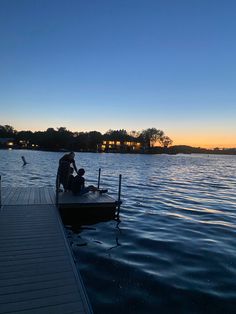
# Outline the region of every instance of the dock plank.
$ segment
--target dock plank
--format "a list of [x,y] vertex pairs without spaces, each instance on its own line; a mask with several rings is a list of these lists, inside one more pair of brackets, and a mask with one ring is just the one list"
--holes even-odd
[[14,187],[10,187],[12,188],[2,188],[2,193],[3,205],[8,204],[10,204],[10,201],[11,199],[14,195],[16,188]]
[[2,187],[1,195],[2,203],[2,204],[6,204],[5,203],[9,196],[12,191],[12,189],[4,187]]
[[39,204],[40,202],[40,195],[39,188],[37,188],[36,190],[35,188],[34,199],[34,204]]
[[[48,307],[58,305],[74,302],[76,302],[77,293],[70,293],[64,292],[64,294],[58,295],[54,295],[46,297],[44,296],[38,296],[37,298],[20,301],[6,303],[2,303],[1,305],[1,309],[2,313],[12,312],[17,310],[18,312],[23,311],[27,309],[35,309],[44,307]],[[81,302],[78,309],[76,309],[82,311],[83,309]]]
[[[30,189],[25,193],[25,188],[13,188],[6,196],[4,200],[5,204],[0,212],[0,313],[19,313],[19,312],[32,314],[41,313],[92,313],[80,276],[75,265],[71,251],[67,242],[62,224],[57,210],[54,205],[40,204],[48,202],[50,194],[46,194],[44,189]],[[31,199],[38,204],[30,205],[29,203]]]
[[61,278],[52,280],[41,281],[28,283],[22,283],[22,282],[14,284],[10,283],[9,285],[9,282],[5,283],[4,287],[5,288],[0,290],[0,296],[8,294],[23,292],[32,291],[37,291],[39,290],[51,288],[63,286],[66,287],[66,286],[74,284],[74,280],[69,279],[65,277],[63,281],[61,281]]
[[[48,314],[56,313],[59,314],[78,314],[78,309],[81,304],[78,302],[71,302],[69,303],[51,306],[36,308],[26,310],[25,309],[23,313],[26,314],[43,314],[41,313]],[[20,313],[17,311],[12,312],[12,311],[9,313],[14,314],[18,314]]]
[[18,204],[18,200],[20,196],[21,191],[22,191],[20,187],[16,187],[15,189],[14,187],[14,192],[9,203],[11,205],[16,205]]
[[54,196],[52,199],[50,192],[51,190],[53,193],[53,189],[51,188],[47,188],[47,186],[44,190],[46,201],[47,204],[55,204],[55,196],[53,195]]
[[51,201],[54,205],[55,203],[56,194],[55,191],[51,188],[52,189],[48,189],[48,190],[51,200]]
[[25,189],[23,187],[21,191],[22,193],[20,201],[20,204],[28,204],[28,201],[30,193],[30,189]]
[[8,303],[19,302],[27,301],[29,300],[49,297],[54,296],[58,296],[70,293],[75,293],[77,292],[76,287],[73,282],[65,287],[64,288],[63,283],[59,284],[50,288],[49,287],[45,287],[42,289],[38,289],[33,291],[29,289],[25,290],[27,291],[22,291],[7,293],[0,295],[0,304],[4,304]]
[[35,188],[34,187],[30,187],[30,190],[28,202],[29,205],[34,203]]

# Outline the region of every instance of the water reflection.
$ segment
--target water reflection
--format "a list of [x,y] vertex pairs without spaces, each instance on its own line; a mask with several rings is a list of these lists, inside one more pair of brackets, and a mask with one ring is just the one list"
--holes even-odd
[[[78,154],[76,156],[76,164],[80,167],[85,168],[88,182],[92,184],[97,180],[98,169],[102,167],[101,186],[105,188],[116,198],[117,194],[119,173],[123,174],[122,195],[123,202],[118,220],[97,221],[94,225],[84,223],[66,227],[84,281],[95,313],[142,313],[234,313],[236,305],[236,255],[235,250],[236,240],[236,156],[179,155],[175,156],[152,155]],[[63,153],[24,151],[11,151],[0,151],[1,162],[0,171],[3,177],[3,186],[54,186],[58,160]],[[30,164],[22,168],[22,154]]]

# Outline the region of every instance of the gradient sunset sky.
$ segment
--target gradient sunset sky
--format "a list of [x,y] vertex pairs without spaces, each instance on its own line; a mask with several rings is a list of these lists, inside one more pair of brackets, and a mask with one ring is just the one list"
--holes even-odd
[[112,129],[140,130],[150,127],[161,129],[173,139],[175,145],[182,144],[206,147],[236,147],[236,1],[232,0],[65,0],[0,0],[0,125],[8,124],[19,130],[45,130],[49,127],[58,127],[63,126],[73,131],[84,131],[95,130],[103,132]]

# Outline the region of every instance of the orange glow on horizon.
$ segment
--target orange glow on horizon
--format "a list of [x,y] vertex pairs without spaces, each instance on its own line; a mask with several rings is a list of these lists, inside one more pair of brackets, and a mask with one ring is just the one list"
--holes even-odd
[[180,135],[174,135],[169,137],[173,140],[173,145],[185,145],[195,147],[207,148],[210,149],[218,147],[219,148],[236,148],[236,137],[232,135],[228,136],[215,134],[216,135],[200,135],[192,134],[188,133],[190,134]]
[[[189,125],[181,129],[174,126],[164,129],[163,130],[167,136],[169,136],[173,141],[172,145],[185,145],[195,147],[207,148],[210,149],[218,147],[219,148],[236,148],[236,134],[235,130],[231,128],[230,130],[225,127],[220,130],[217,128],[203,127],[199,130],[193,127],[189,131]],[[52,126],[56,131],[57,127],[62,126],[73,132],[87,132],[95,130],[100,132],[103,134],[110,129],[119,129],[119,127],[113,126],[115,127],[108,126],[104,128],[101,123],[94,125],[93,129],[89,128],[86,122],[83,126],[80,122],[78,125],[68,121],[63,124],[57,121],[50,122],[48,121],[40,122],[42,121],[37,121],[27,122],[27,127],[25,121],[21,121],[21,123],[15,121],[11,121],[8,123],[4,123],[11,125],[18,131],[27,130],[31,130],[32,132],[39,131],[45,131]],[[138,128],[135,130],[139,131],[146,128]],[[129,133],[131,130],[126,129]],[[161,145],[157,143],[158,146]]]

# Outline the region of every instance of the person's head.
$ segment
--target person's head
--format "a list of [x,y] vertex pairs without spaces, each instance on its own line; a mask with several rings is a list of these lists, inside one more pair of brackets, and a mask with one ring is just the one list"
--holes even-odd
[[85,170],[82,168],[81,167],[78,171],[78,175],[81,176],[83,176],[85,174]]
[[69,155],[69,156],[72,160],[73,158],[74,160],[75,154],[74,152],[70,152]]

